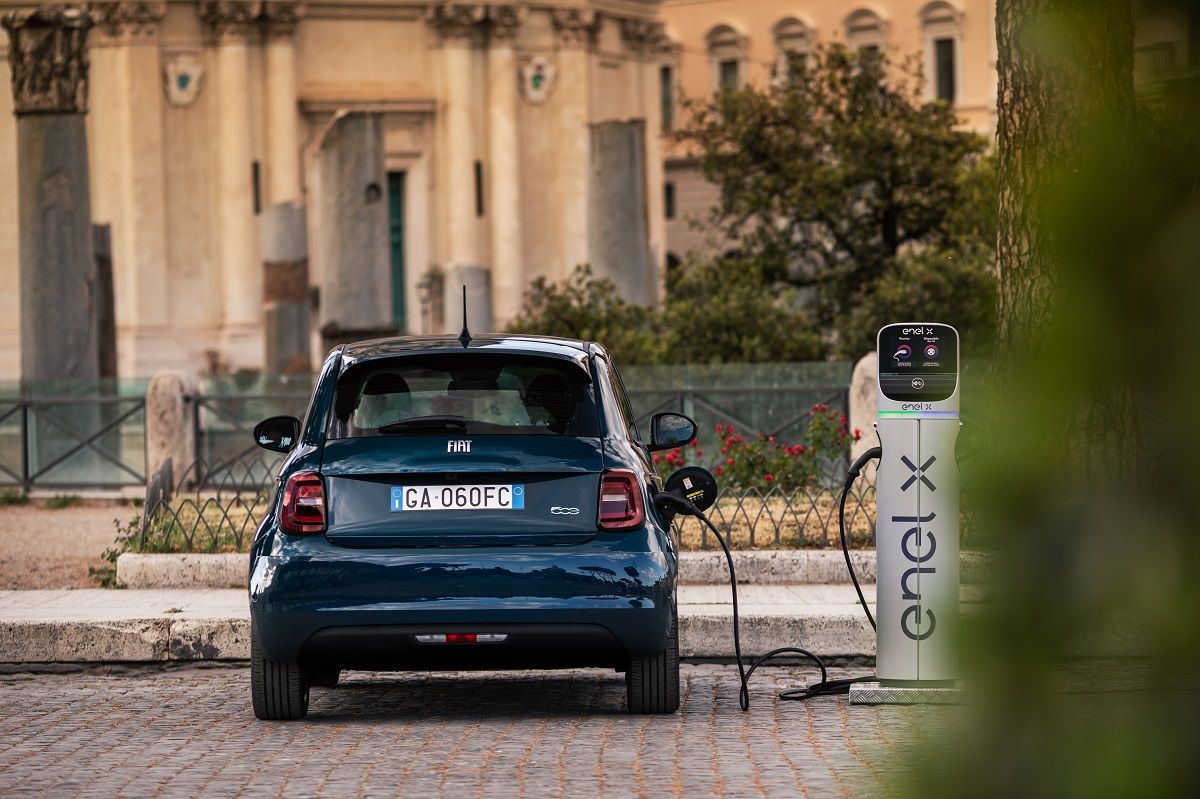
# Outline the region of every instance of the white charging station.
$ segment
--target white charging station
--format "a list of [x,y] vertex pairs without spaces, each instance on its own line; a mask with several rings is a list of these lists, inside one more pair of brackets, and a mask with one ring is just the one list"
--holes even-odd
[[955,702],[958,671],[956,638],[959,608],[959,491],[955,449],[959,428],[959,336],[952,326],[936,323],[899,323],[885,326],[878,332],[878,405],[876,427],[882,451],[876,479],[876,531],[877,565],[876,604],[878,681],[852,685],[849,700],[855,704]]

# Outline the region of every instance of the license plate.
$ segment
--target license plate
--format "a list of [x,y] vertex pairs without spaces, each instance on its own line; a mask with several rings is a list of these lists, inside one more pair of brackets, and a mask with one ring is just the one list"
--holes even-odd
[[465,510],[523,510],[525,496],[524,485],[518,484],[503,485],[406,486],[392,486],[390,493],[390,508],[391,512],[410,511]]

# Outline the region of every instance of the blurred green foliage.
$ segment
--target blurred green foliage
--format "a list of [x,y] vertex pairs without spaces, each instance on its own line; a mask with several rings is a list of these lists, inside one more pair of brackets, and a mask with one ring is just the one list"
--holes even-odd
[[[1171,797],[1200,795],[1195,756],[1200,739],[1200,624],[1200,538],[1195,521],[1199,436],[1193,416],[1200,389],[1200,336],[1195,325],[1200,289],[1200,84],[1196,67],[1182,64],[1135,101],[1132,82],[1134,24],[1128,0],[1000,0],[1000,181],[1004,198],[999,223],[1000,298],[995,370],[976,398],[979,452],[961,467],[974,488],[969,501],[999,558],[990,597],[964,627],[964,678],[976,693],[964,734],[918,763],[913,796]],[[1176,10],[1197,53],[1198,4],[1166,1],[1133,5],[1139,12]]]

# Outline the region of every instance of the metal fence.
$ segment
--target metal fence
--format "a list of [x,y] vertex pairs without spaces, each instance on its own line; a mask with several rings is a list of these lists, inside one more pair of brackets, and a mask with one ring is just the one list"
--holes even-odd
[[[717,501],[706,514],[734,549],[777,548],[823,548],[840,546],[838,504],[840,492],[827,488],[799,489],[792,491],[776,488],[764,492],[754,488],[743,490],[727,488],[719,490]],[[875,486],[860,480],[847,496],[845,518],[848,542],[853,546],[866,545],[874,541],[875,503]],[[686,549],[713,549],[719,546],[710,530],[694,517],[676,517],[675,526]]]
[[[249,456],[211,464],[199,460],[176,475],[169,460],[147,483],[146,499],[136,549],[148,552],[199,552],[246,551],[273,495],[279,459],[269,456]],[[736,549],[839,547],[838,492],[828,488],[745,490],[723,488],[707,516]],[[869,545],[874,539],[875,487],[863,478],[848,494],[845,513],[846,527],[851,546]],[[674,523],[684,549],[712,549],[718,546],[709,529],[692,517],[677,517]]]
[[18,487],[25,491],[37,488],[65,489],[114,488],[143,485],[146,481],[145,416],[145,395],[129,396],[78,393],[73,395],[0,397],[0,485]]
[[140,527],[134,534],[138,536],[137,550],[145,552],[214,552],[247,550],[273,496],[276,475],[281,458],[264,452],[211,463],[199,459],[177,475],[169,458],[147,483],[146,498]]

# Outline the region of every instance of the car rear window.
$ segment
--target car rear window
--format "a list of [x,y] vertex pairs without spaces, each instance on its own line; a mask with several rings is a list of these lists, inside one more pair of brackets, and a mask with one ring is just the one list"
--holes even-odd
[[491,434],[599,436],[599,427],[593,389],[588,374],[576,364],[555,359],[533,357],[444,355],[439,357],[407,356],[353,368],[339,379],[328,434],[331,439],[386,435]]

